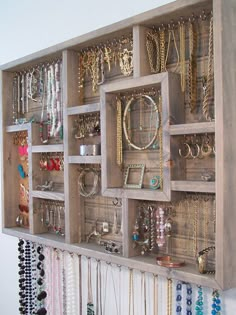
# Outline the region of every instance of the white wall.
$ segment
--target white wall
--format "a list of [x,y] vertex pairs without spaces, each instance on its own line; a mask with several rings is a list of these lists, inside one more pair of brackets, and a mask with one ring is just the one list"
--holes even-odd
[[[107,0],[89,0],[85,1],[79,0],[42,0],[38,1],[26,0],[0,0],[0,64],[19,58],[31,53],[45,48],[101,27],[153,8],[165,3],[172,2],[169,0],[147,0],[143,1],[131,0],[121,0],[117,1]],[[17,240],[0,233],[0,314],[9,315],[18,315],[17,251]],[[223,311],[222,314],[232,315],[236,314],[236,289],[224,293]]]

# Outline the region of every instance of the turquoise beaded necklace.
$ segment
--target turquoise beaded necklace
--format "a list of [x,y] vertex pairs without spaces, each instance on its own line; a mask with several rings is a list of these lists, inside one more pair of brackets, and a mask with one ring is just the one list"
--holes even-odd
[[196,309],[196,315],[202,315],[204,314],[203,311],[204,308],[203,303],[204,305],[203,300],[203,296],[202,287],[200,286],[198,286],[198,296],[196,302],[195,311]]

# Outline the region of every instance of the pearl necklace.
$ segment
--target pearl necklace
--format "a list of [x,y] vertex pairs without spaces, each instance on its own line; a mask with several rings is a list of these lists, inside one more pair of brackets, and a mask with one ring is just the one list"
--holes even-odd
[[37,305],[37,265],[36,261],[37,257],[36,250],[36,244],[32,243],[31,246],[31,268],[32,286],[32,305],[30,314],[33,313],[33,314],[36,313]]
[[66,259],[65,260],[67,268],[66,269],[66,278],[65,276],[66,282],[66,314],[75,315],[79,314],[76,312],[75,295],[75,289],[73,264],[73,260],[70,253],[66,253],[65,257]]

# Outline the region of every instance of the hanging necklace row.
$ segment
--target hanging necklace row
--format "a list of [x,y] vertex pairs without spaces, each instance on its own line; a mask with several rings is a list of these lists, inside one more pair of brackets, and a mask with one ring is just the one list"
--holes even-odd
[[[186,92],[186,80],[187,82],[190,111],[192,113],[196,112],[197,100],[197,37],[196,22],[200,21],[204,21],[210,16],[208,55],[208,70],[206,78],[203,85],[203,100],[202,109],[204,118],[209,121],[213,120],[213,115],[210,109],[210,100],[213,88],[213,81],[214,77],[213,70],[213,18],[212,14],[206,15],[204,11],[199,17],[194,15],[186,19],[186,18],[181,17],[177,24],[172,21],[166,26],[162,24],[158,29],[154,28],[146,33],[146,46],[150,69],[151,73],[167,72],[167,63],[169,58],[171,39],[172,38],[174,49],[176,53],[176,57],[174,61],[176,65],[174,70],[170,71],[179,72],[181,77],[181,88],[182,92]],[[187,36],[189,45],[188,49],[189,53],[188,66],[188,72],[186,69],[186,40]],[[178,48],[176,38],[176,28],[178,28],[179,46],[179,50]],[[168,33],[167,46],[166,43],[166,33]],[[186,73],[187,75],[187,81],[186,79]]]
[[[23,240],[19,240],[18,246],[19,252],[19,264],[20,304],[19,313],[28,315],[33,314],[43,315],[46,314],[82,314],[82,311],[88,310],[87,314],[94,314],[95,310],[98,315],[106,314],[108,310],[106,297],[109,294],[109,301],[112,296],[107,291],[113,287],[113,293],[114,302],[112,305],[114,313],[114,303],[115,303],[116,313],[122,313],[120,296],[123,291],[120,291],[121,285],[121,266],[114,266],[109,263],[105,264],[102,273],[101,266],[101,261],[94,261],[90,258],[83,259],[83,266],[87,271],[87,279],[82,275],[83,267],[81,270],[81,256],[47,247],[43,248],[39,245]],[[175,315],[182,315],[184,309],[186,315],[192,315],[194,306],[196,315],[203,315],[207,307],[203,298],[205,289],[200,286],[197,288],[198,292],[196,300],[193,302],[193,288],[191,284],[166,278],[166,307],[167,315],[172,315],[175,305]],[[129,315],[135,314],[139,302],[142,309],[141,313],[146,314],[150,312],[149,302],[152,297],[149,292],[150,288],[147,272],[134,273],[134,269],[129,269],[127,282],[128,286],[128,301],[127,310]],[[153,275],[153,314],[158,314],[158,300],[162,301],[161,297],[158,296],[158,292],[162,292],[162,282],[157,275]],[[221,315],[221,299],[219,291],[213,289],[212,294],[211,315]],[[86,306],[82,297],[87,294],[80,284],[85,280],[87,284],[88,293]],[[119,282],[119,291],[117,288],[114,276],[114,272],[117,267],[119,268],[118,272]],[[96,303],[94,303],[92,293],[96,287]],[[141,290],[141,301],[137,300],[137,290]],[[133,284],[139,278],[141,282],[139,288]],[[96,273],[92,272],[94,266],[96,266]],[[185,287],[186,292],[182,292]]]
[[62,86],[61,82],[62,78],[62,63],[60,59],[49,63],[41,64],[27,70],[16,73],[13,79],[13,102],[12,106],[13,110],[13,115],[12,119],[14,124],[20,124],[35,121],[34,115],[29,118],[29,113],[33,113],[37,105],[41,106],[40,127],[39,133],[40,141],[44,144],[48,143],[50,138],[58,138],[62,139],[63,135],[62,125],[63,127],[62,110]]
[[[82,101],[83,95],[83,90],[86,76],[90,78],[92,82],[92,90],[95,94],[99,86],[105,82],[105,73],[106,71],[110,72],[112,68],[119,64],[120,70],[124,76],[128,76],[132,74],[133,70],[133,42],[132,35],[128,35],[127,37],[123,37],[119,39],[115,39],[111,41],[107,41],[106,43],[100,43],[94,47],[90,47],[81,51],[79,54],[78,79],[78,84],[80,97]],[[107,69],[105,69],[105,64],[106,66]]]

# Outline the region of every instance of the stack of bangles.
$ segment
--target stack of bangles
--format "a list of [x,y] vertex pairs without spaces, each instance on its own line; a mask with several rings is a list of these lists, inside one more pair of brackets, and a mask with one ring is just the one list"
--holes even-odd
[[185,266],[185,261],[181,261],[175,260],[170,256],[166,255],[167,256],[161,256],[156,258],[157,262],[158,265],[161,266],[169,268],[179,268]]

